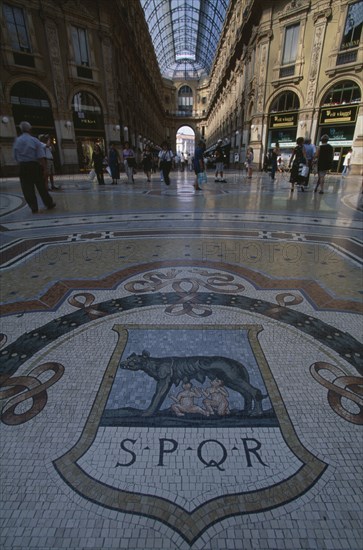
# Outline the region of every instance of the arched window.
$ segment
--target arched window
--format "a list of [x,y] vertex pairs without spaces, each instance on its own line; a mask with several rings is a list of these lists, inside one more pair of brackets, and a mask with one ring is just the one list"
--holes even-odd
[[15,123],[17,125],[24,120],[30,122],[33,128],[34,136],[43,133],[47,133],[55,135],[53,115],[50,102],[48,96],[44,90],[31,82],[22,81],[17,83],[12,87],[10,100],[12,105],[12,109]]
[[355,82],[347,80],[336,84],[325,94],[322,102],[322,106],[327,105],[337,105],[355,103],[359,103],[361,100],[361,91],[359,86]]
[[193,94],[192,89],[188,86],[184,85],[179,89],[178,96],[178,110],[180,111],[184,114],[191,114],[193,110]]
[[27,105],[32,107],[43,108],[50,108],[49,100],[47,94],[40,88],[36,85],[30,82],[19,82],[14,85],[11,91],[11,103],[14,105]]
[[101,106],[95,96],[88,92],[82,91],[75,94],[72,101],[72,105],[74,126],[76,130],[82,130],[87,129],[87,131],[94,130],[104,132],[103,114]]
[[281,112],[290,111],[294,110],[294,111],[299,109],[299,101],[298,96],[293,92],[289,91],[281,94],[275,99],[271,106],[270,112]]
[[99,103],[97,99],[91,94],[87,92],[80,92],[74,95],[72,103],[72,107],[75,112],[86,112],[84,111],[90,112],[101,113],[102,111]]

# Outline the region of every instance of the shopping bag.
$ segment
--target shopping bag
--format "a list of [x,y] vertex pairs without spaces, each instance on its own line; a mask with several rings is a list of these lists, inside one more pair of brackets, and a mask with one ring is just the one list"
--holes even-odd
[[94,169],[92,169],[89,173],[89,179],[91,183],[95,178],[96,176],[96,173]]
[[106,170],[110,177],[111,175],[112,177],[111,169],[108,165],[106,168]]
[[201,186],[203,184],[207,183],[207,175],[205,171],[201,172],[199,172],[197,176],[198,181],[198,185]]

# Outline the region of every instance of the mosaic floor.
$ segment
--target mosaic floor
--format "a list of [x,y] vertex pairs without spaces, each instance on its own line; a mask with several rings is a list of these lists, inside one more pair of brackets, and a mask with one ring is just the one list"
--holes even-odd
[[1,225],[2,233],[0,388],[1,408],[1,549],[144,549],[287,549],[362,549],[363,364],[362,359],[362,199],[360,178],[329,176],[323,196],[309,191],[291,193],[287,178],[280,174],[274,184],[267,174],[255,174],[251,181],[238,171],[228,173],[228,184],[216,183],[211,172],[202,192],[194,192],[192,173],[173,173],[170,189],[154,175],[151,185],[138,173],[133,184],[99,187],[82,176],[57,177],[61,189],[53,194],[58,208],[33,215],[24,203],[17,179],[1,180]]

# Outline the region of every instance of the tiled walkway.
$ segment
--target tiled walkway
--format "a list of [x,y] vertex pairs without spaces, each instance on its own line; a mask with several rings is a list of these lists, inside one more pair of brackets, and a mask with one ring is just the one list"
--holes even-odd
[[1,414],[1,549],[151,549],[297,549],[362,549],[362,500],[363,396],[362,331],[362,201],[360,177],[328,176],[325,194],[291,192],[289,183],[281,174],[273,185],[267,174],[255,174],[250,182],[243,173],[230,172],[227,184],[215,183],[211,173],[202,192],[194,192],[192,174],[175,172],[169,189],[154,175],[151,185],[138,173],[135,184],[99,187],[84,176],[58,177],[62,189],[53,194],[58,208],[34,216],[23,202],[18,180],[1,180],[2,271],[1,276],[2,309],[0,382]]

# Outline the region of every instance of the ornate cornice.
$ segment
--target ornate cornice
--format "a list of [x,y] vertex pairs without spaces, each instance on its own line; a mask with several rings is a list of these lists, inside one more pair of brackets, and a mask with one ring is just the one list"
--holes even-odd
[[332,13],[332,11],[329,7],[329,9],[322,11],[314,13],[313,18],[314,24],[316,24],[319,19],[323,19],[327,20],[331,17]]

